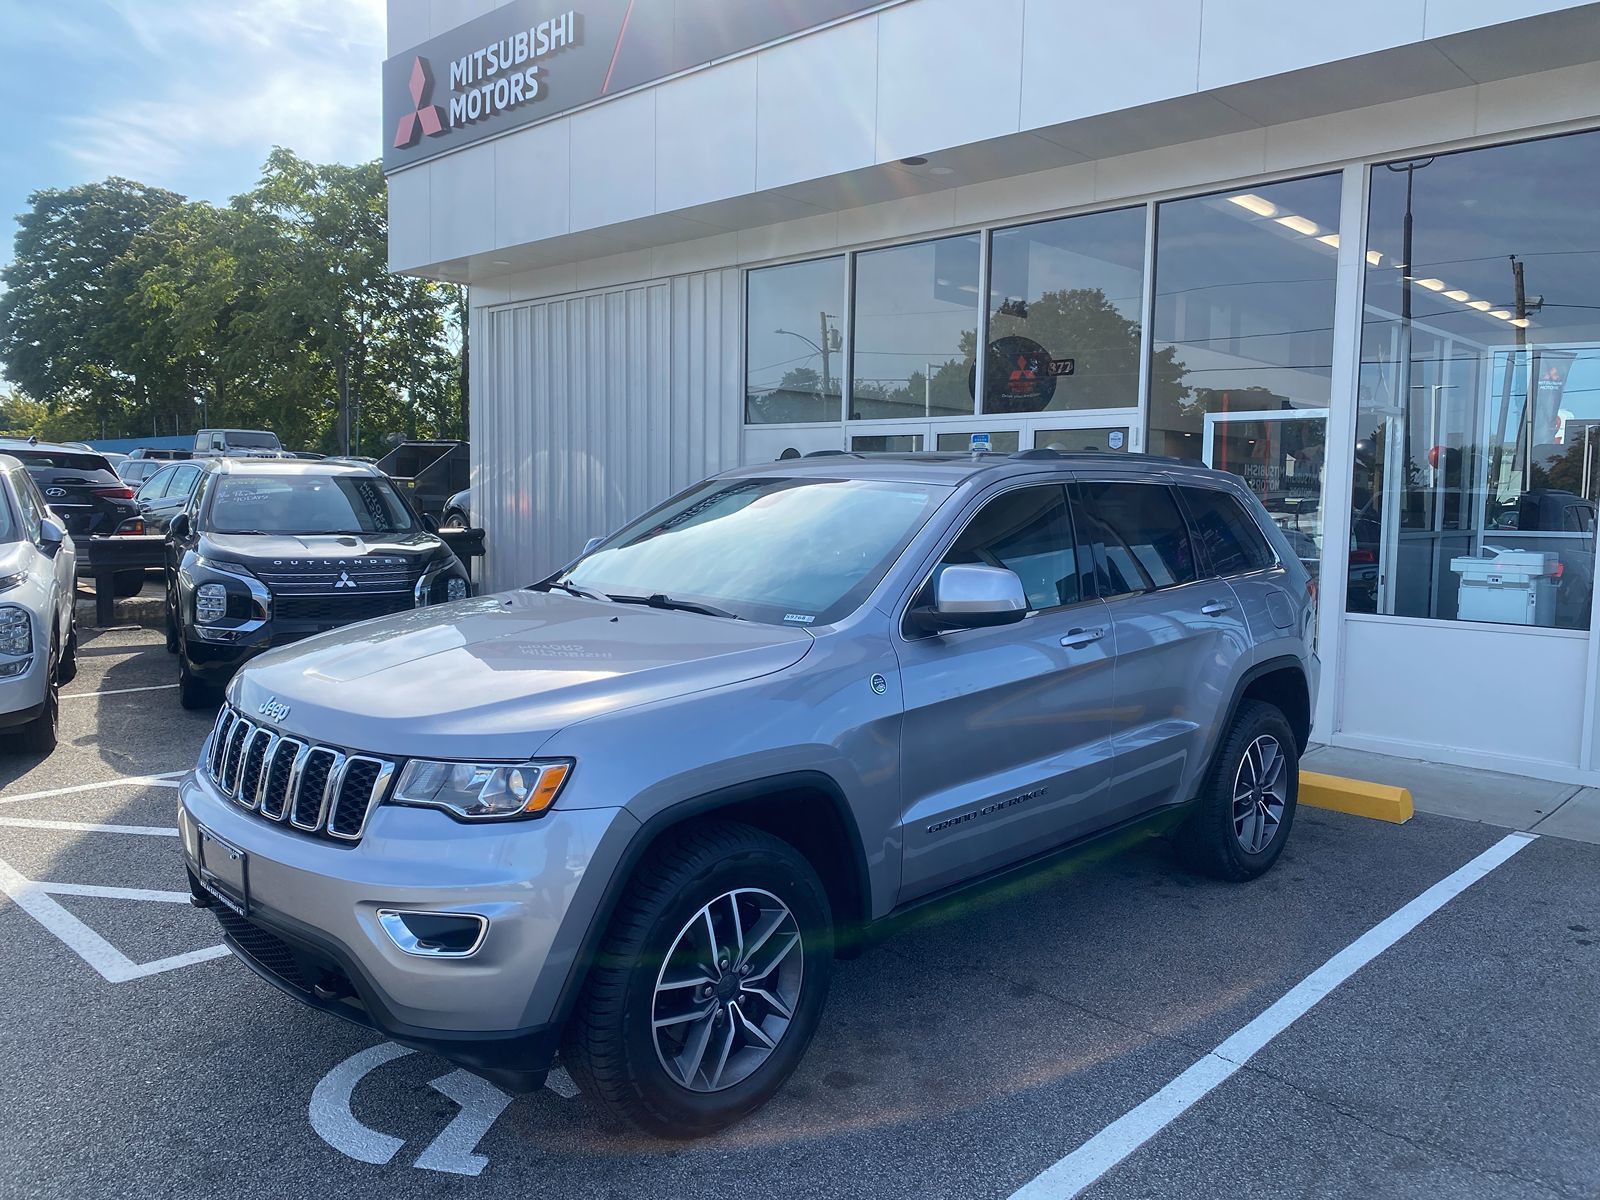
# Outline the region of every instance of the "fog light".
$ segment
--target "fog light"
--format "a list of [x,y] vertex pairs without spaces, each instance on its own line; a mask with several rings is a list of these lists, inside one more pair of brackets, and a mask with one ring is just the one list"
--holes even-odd
[[31,662],[31,657],[10,662],[0,663],[0,678],[7,678],[19,675],[26,671]]
[[380,926],[402,952],[416,956],[462,958],[472,955],[480,948],[487,931],[488,921],[480,915],[468,913],[448,913],[394,910],[380,910],[378,917]]
[[446,582],[445,595],[446,601],[456,601],[464,599],[468,596],[469,590],[467,581],[459,577],[452,576]]
[[195,593],[196,620],[200,623],[205,624],[214,623],[223,619],[226,613],[227,603],[226,587],[218,583],[208,583],[200,586]]

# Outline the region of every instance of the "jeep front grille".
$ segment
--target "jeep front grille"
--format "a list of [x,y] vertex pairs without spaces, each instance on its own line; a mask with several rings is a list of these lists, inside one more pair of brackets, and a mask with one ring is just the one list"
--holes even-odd
[[397,766],[393,761],[285,736],[268,726],[250,721],[230,705],[224,705],[214,727],[211,746],[204,762],[207,773],[221,791],[241,807],[301,831],[353,842],[360,839],[373,809],[385,798]]

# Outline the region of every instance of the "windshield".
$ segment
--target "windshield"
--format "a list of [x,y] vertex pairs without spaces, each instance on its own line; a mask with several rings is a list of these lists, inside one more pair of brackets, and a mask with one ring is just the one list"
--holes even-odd
[[257,432],[240,432],[236,431],[225,434],[226,444],[231,447],[248,448],[280,449],[280,442],[276,435],[271,433]]
[[868,481],[779,478],[713,480],[689,490],[617,534],[566,572],[561,581],[605,595],[655,596],[710,605],[747,619],[776,624],[825,624],[840,619],[860,604],[949,490],[939,486]]
[[371,476],[257,475],[229,475],[217,478],[208,512],[207,529],[216,533],[333,534],[407,533],[414,529],[413,517],[388,480]]

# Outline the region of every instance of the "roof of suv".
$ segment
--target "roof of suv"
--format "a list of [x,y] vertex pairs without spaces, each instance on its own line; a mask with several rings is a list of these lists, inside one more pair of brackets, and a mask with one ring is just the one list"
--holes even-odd
[[953,486],[975,475],[1025,474],[1045,465],[1073,468],[1101,469],[1108,466],[1155,471],[1179,470],[1187,473],[1216,474],[1199,461],[1144,454],[1095,452],[1062,453],[1044,448],[1011,454],[956,452],[891,453],[825,452],[738,468],[724,473],[732,477],[796,473],[819,474],[886,481],[940,483]]
[[297,477],[338,475],[357,476],[383,476],[373,464],[333,457],[321,459],[288,459],[211,457],[184,461],[221,474],[244,473]]

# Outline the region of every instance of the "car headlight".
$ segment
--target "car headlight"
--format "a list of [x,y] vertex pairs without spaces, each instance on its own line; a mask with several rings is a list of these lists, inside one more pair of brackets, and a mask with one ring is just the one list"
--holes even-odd
[[0,655],[19,657],[30,657],[33,652],[32,618],[28,611],[15,605],[0,606]]
[[518,764],[480,764],[413,759],[404,767],[393,797],[394,803],[439,808],[463,820],[492,820],[538,816],[550,808],[571,772],[572,762],[565,760],[532,761]]
[[0,576],[0,592],[8,591],[25,583],[29,577],[28,572],[24,570]]
[[216,623],[225,618],[227,607],[227,592],[225,586],[219,583],[206,583],[197,588],[195,594],[196,621],[203,624]]

